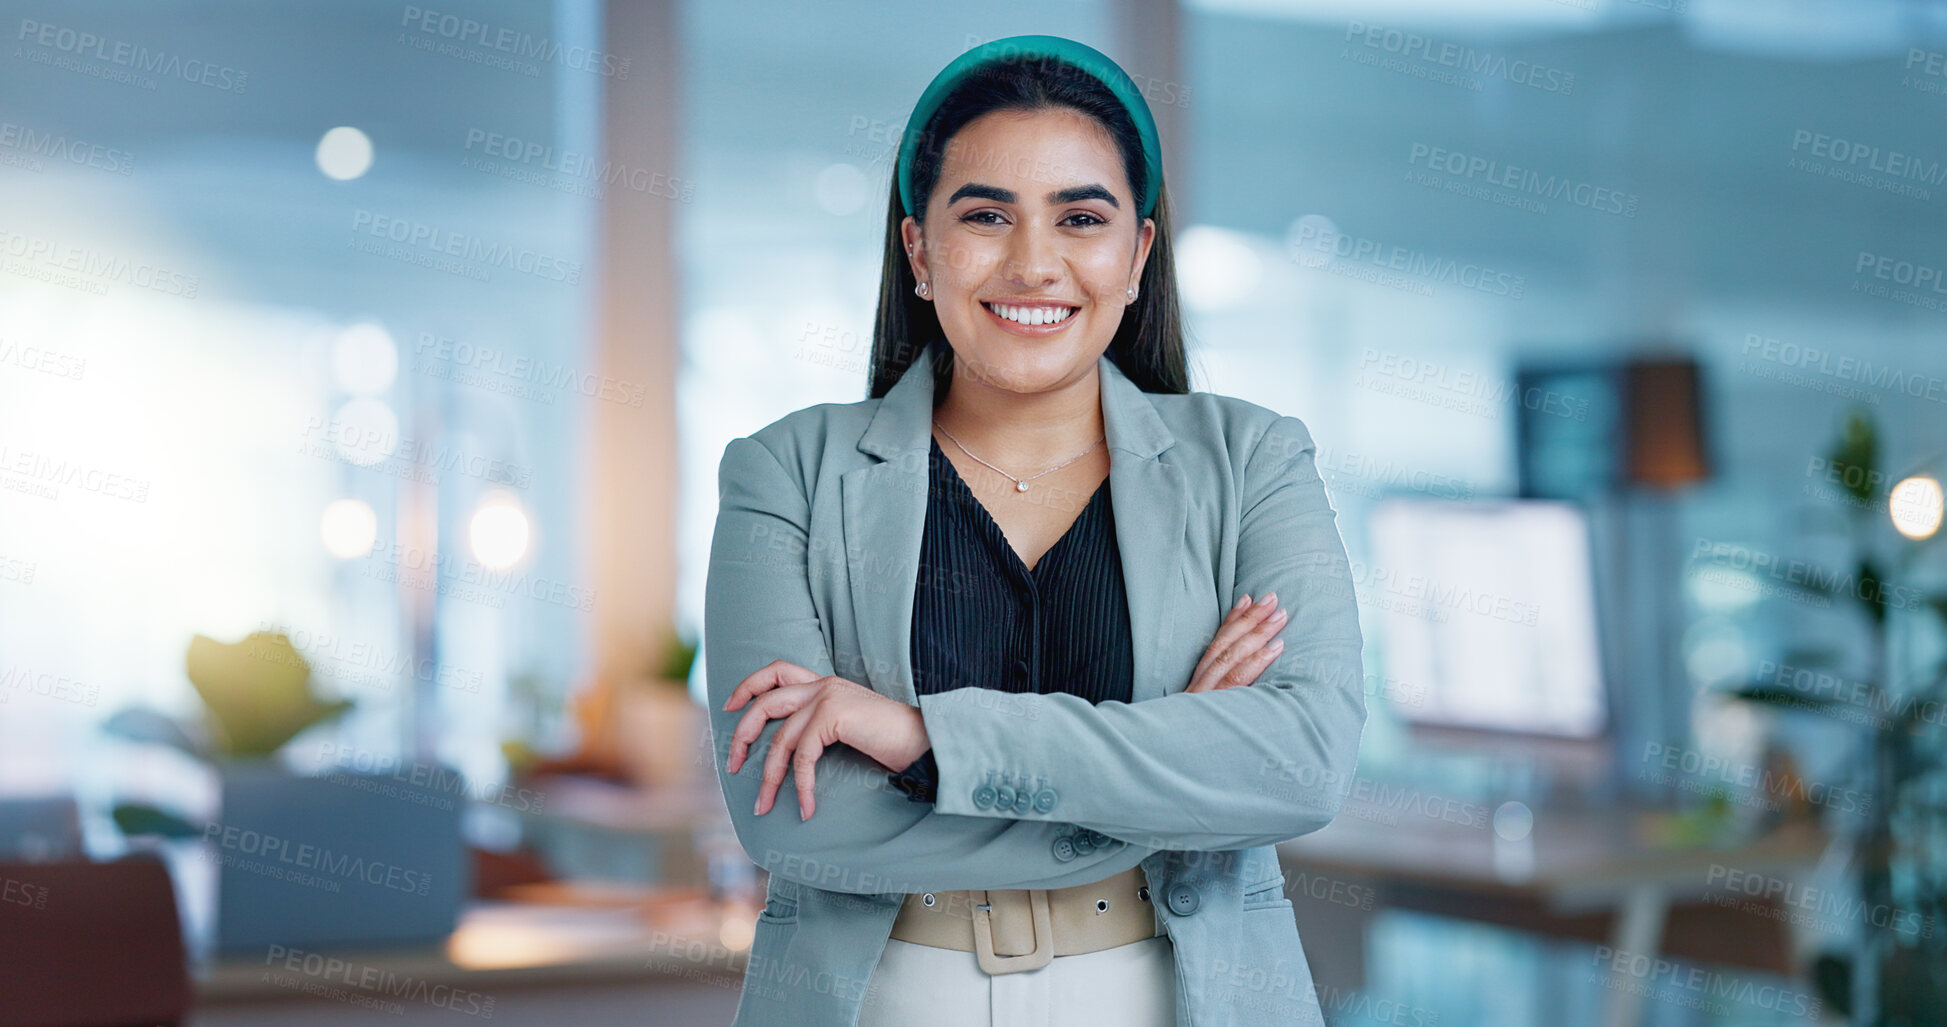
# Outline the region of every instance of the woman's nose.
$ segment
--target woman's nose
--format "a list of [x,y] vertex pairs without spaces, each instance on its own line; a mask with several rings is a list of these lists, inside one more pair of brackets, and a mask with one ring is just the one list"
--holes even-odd
[[1028,289],[1036,289],[1059,279],[1061,270],[1057,244],[1048,228],[1026,225],[1013,233],[1004,276]]

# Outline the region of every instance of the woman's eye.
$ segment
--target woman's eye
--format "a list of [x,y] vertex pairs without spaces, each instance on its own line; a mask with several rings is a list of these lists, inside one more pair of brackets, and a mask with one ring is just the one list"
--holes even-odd
[[1108,222],[1089,213],[1077,213],[1065,219],[1064,223],[1075,223],[1079,221],[1076,227],[1093,227]]
[[996,212],[989,210],[971,212],[960,219],[964,222],[971,222],[983,224],[995,224],[1002,223],[1002,219]]

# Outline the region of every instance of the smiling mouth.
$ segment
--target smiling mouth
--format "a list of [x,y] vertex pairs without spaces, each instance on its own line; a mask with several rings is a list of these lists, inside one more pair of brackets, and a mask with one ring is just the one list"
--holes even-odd
[[982,301],[981,305],[1001,319],[1024,326],[1031,327],[1060,324],[1072,317],[1080,309],[1076,306],[1040,304],[1023,306]]

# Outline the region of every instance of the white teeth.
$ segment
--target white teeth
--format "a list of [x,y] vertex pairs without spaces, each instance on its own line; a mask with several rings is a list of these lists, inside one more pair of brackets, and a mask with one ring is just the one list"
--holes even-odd
[[1002,317],[1015,322],[1033,326],[1062,322],[1074,313],[1074,308],[1019,307],[989,303],[989,307]]

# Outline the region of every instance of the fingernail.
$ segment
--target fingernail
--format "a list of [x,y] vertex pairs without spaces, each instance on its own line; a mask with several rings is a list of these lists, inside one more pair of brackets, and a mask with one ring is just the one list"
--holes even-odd
[[1288,615],[1288,611],[1284,609],[1280,609],[1270,616],[1269,621],[1276,623],[1280,623],[1287,619]]
[[1262,601],[1266,604],[1275,603],[1277,597],[1275,592],[1270,592],[1265,595]]
[[753,815],[761,815],[761,809],[762,801],[760,797],[755,804],[754,802],[753,811]]
[[1281,651],[1285,643],[1281,640],[1275,640],[1266,646],[1267,651],[1275,653]]
[[1251,598],[1248,594],[1244,594],[1239,599],[1234,609],[1243,609],[1251,603]]

